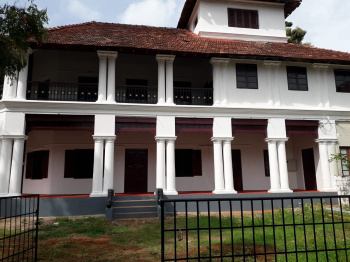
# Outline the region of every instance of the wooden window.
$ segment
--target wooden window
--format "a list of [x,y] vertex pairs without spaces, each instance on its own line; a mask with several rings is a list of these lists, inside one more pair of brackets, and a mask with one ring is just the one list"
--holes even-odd
[[228,26],[231,27],[248,28],[255,29],[259,29],[259,22],[258,11],[256,10],[252,10],[236,9],[228,8]]
[[350,70],[334,70],[335,79],[336,85],[336,92],[343,92],[350,93]]
[[236,70],[237,84],[237,88],[254,89],[258,89],[257,64],[236,64]]
[[269,162],[268,150],[263,150],[264,162],[265,177],[270,177],[270,173]]
[[77,149],[75,150],[66,150],[65,153],[65,161],[64,178],[84,179],[93,177],[93,170],[94,154],[94,150],[92,149]]
[[35,151],[37,152],[32,152],[27,154],[26,170],[26,174],[25,178],[28,179],[40,179],[47,178],[48,176],[49,153],[49,152],[50,151]]
[[287,66],[287,72],[288,86],[288,90],[295,90],[304,91],[308,91],[307,75],[307,71],[305,67]]
[[[350,159],[350,147],[341,147],[340,149],[340,153],[344,156],[346,156],[349,161]],[[349,169],[347,168],[346,161],[342,161],[341,166],[342,164],[342,175],[344,176],[348,176],[350,175],[349,173]]]
[[176,177],[187,177],[202,176],[202,167],[201,154],[201,150],[181,149],[176,149],[175,152],[175,161]]

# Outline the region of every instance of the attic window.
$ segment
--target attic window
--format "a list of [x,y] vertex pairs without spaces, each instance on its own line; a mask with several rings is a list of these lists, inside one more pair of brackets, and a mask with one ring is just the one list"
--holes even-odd
[[256,10],[252,10],[236,9],[228,8],[228,25],[229,27],[250,28],[255,29],[259,29],[259,22],[258,11]]

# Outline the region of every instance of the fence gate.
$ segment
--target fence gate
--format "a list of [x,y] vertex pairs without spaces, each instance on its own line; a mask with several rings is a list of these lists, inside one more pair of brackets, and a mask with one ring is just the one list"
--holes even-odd
[[0,198],[0,261],[37,261],[38,224],[39,204],[39,195],[25,195],[27,196],[9,197]]
[[316,196],[280,198],[275,197],[261,198],[237,198],[223,199],[223,198],[159,200],[161,215],[161,261],[168,261],[350,261],[350,221],[349,196],[328,196],[320,194]]

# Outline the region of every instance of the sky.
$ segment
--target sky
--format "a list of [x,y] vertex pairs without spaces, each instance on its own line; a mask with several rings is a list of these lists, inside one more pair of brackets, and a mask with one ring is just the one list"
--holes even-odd
[[[185,0],[33,0],[40,10],[46,7],[50,19],[48,27],[53,27],[92,21],[146,25],[165,27],[176,27],[184,4]],[[350,52],[350,0],[303,0],[301,5],[287,20],[300,27],[308,32],[303,42],[309,42],[316,47],[341,51]],[[28,5],[29,0],[16,0],[17,5]],[[15,0],[0,0],[0,4],[5,3],[14,4]]]

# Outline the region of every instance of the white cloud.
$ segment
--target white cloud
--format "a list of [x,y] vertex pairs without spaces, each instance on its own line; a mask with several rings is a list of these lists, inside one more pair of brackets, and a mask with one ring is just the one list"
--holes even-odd
[[298,26],[308,31],[304,41],[311,42],[314,46],[329,49],[350,52],[350,37],[348,33],[348,26],[350,23],[350,17],[347,12],[350,8],[350,1],[338,0],[308,0],[301,3],[300,7],[286,20],[294,22],[294,26]]
[[158,26],[170,26],[172,17],[176,14],[176,9],[177,7],[176,0],[142,0],[141,2],[133,3],[129,5],[127,9],[124,13],[121,18],[121,23],[132,24]]
[[68,11],[73,15],[83,21],[87,21],[98,20],[100,19],[101,15],[98,11],[94,10],[91,8],[85,5],[81,2],[78,0],[71,0],[68,5],[67,8]]

